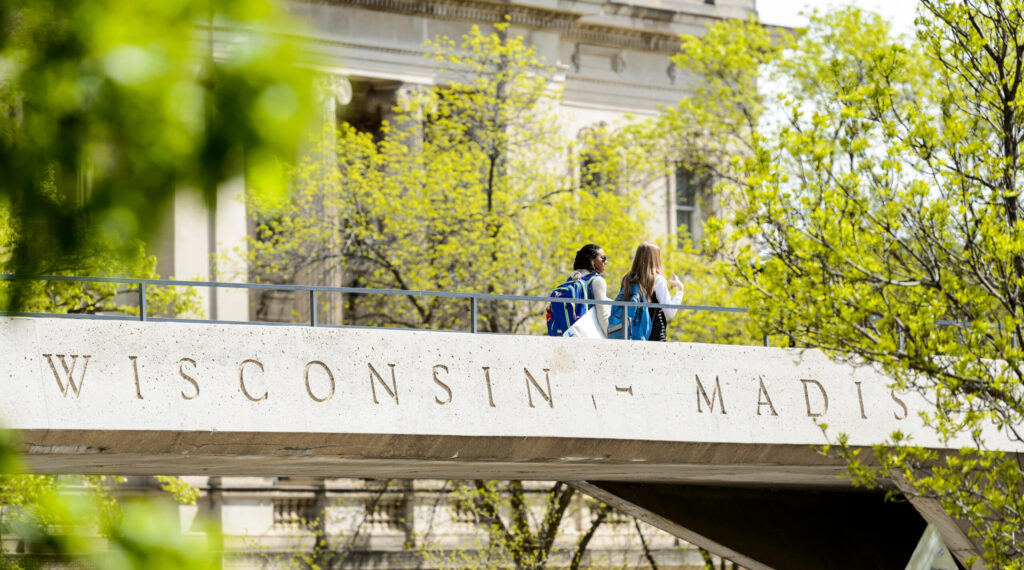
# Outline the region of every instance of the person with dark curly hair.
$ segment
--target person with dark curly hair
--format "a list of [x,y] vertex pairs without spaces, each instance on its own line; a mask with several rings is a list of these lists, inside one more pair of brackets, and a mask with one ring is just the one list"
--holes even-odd
[[[590,298],[598,300],[611,300],[607,294],[607,285],[603,275],[607,262],[607,257],[601,247],[595,244],[587,244],[577,251],[573,266],[574,271],[578,272],[584,277],[593,274],[588,280],[588,287],[590,294]],[[607,335],[608,322],[611,305],[591,305],[592,309],[596,311],[597,319],[605,335]]]

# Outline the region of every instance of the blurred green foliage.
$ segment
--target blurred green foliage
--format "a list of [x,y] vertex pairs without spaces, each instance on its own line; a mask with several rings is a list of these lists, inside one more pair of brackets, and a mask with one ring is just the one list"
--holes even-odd
[[[0,207],[13,219],[9,272],[38,275],[71,258],[86,256],[96,242],[107,244],[112,253],[132,257],[139,248],[135,238],[147,239],[174,192],[187,188],[198,191],[212,204],[219,182],[244,170],[251,192],[272,194],[286,190],[284,162],[292,158],[302,130],[308,125],[312,84],[308,73],[295,64],[296,47],[290,38],[288,18],[269,0],[168,0],[159,2],[31,0],[0,2],[0,173]],[[24,286],[17,284],[7,300],[16,306],[28,296]]]
[[[299,137],[308,122],[312,84],[310,74],[298,66],[288,18],[270,0],[167,0],[162,2],[13,0],[0,5],[0,272],[26,276],[45,274],[156,278],[155,259],[143,247],[176,191],[199,191],[212,206],[219,182],[243,172],[252,193],[268,196],[284,193],[287,184],[285,164],[293,157]],[[25,475],[10,433],[0,431],[0,531],[19,542],[14,554],[1,542],[3,567],[34,567],[44,564],[82,564],[98,568],[219,568],[219,554],[205,547],[219,542],[213,529],[194,537],[183,535],[167,501],[117,501],[112,492],[117,477]],[[0,280],[0,309],[81,313],[115,311],[132,314],[138,310],[132,290],[119,285]],[[154,288],[147,295],[153,314],[201,314],[195,291]],[[195,502],[197,491],[174,477],[160,477],[162,487],[181,502]]]
[[[135,315],[139,312],[138,285],[42,280],[18,281],[0,280],[0,307],[13,306],[17,294],[19,311],[30,312],[91,314],[107,312]],[[83,236],[75,253],[40,261],[37,269],[41,274],[62,276],[125,277],[156,279],[160,277],[156,270],[156,257],[147,254],[143,243],[137,239],[128,240],[115,248],[93,233]],[[148,286],[147,291],[148,315],[159,316],[203,317],[204,310],[195,287]],[[16,269],[12,261],[21,234],[17,225],[21,221],[11,216],[8,210],[0,207],[0,273],[14,273]]]
[[[209,547],[219,542],[218,529],[201,521],[196,525],[198,533],[182,534],[176,504],[169,500],[117,499],[111,490],[114,483],[124,480],[116,477],[69,475],[26,475],[13,432],[0,429],[0,533],[5,538],[0,543],[0,568],[9,569],[84,565],[102,570],[143,569],[159,569],[174,570],[220,568],[220,553]],[[160,479],[166,489],[175,491],[175,498],[186,502],[195,500],[196,491],[179,479],[165,477]]]

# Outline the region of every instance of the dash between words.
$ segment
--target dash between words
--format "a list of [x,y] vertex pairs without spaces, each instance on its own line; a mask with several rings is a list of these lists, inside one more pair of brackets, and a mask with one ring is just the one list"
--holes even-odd
[[[80,398],[84,386],[91,355],[42,353],[58,389],[65,400],[71,392],[74,398]],[[319,360],[310,360],[303,365],[302,380],[306,394],[317,403],[329,402],[335,395],[336,381],[330,366]],[[385,396],[399,405],[398,378],[394,362],[378,367],[367,361],[369,394],[374,404],[380,405]],[[694,378],[697,412],[728,414],[725,398],[718,376],[703,380],[695,373]],[[543,374],[535,374],[523,366],[525,401],[530,408],[546,405],[551,408],[555,407],[549,368],[541,369]],[[829,395],[823,384],[816,379],[802,378],[800,382],[802,387],[807,417],[824,417],[829,411]],[[246,381],[254,375],[266,371],[262,361],[250,358],[240,361],[237,368],[238,388],[243,396],[254,403],[270,399],[269,389],[254,395]],[[194,400],[200,397],[201,389],[197,372],[198,364],[195,359],[184,357],[177,361],[177,370],[183,385],[180,395],[183,400]],[[441,406],[449,405],[454,399],[453,387],[445,381],[450,372],[448,365],[436,364],[430,369],[436,390],[434,404]],[[780,415],[763,380],[759,376],[756,403],[756,415]],[[486,388],[488,407],[496,407],[490,366],[481,366],[481,379]],[[890,397],[895,407],[892,412],[895,420],[902,421],[909,416],[907,404],[891,389]],[[131,366],[136,399],[145,399],[140,378],[137,356],[127,356]],[[868,420],[861,385],[857,380],[856,387],[860,417]],[[316,391],[310,381],[311,373],[321,377],[320,385]],[[615,386],[616,391],[633,394],[632,388]]]

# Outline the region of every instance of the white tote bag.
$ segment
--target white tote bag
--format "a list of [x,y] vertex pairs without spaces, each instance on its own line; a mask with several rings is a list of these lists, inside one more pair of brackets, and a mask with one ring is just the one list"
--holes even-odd
[[573,338],[607,338],[599,323],[596,310],[591,308],[572,325],[562,336]]

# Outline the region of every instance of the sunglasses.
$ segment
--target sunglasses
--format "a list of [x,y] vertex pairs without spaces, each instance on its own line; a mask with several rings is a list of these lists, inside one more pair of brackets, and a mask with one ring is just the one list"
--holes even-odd
[[606,255],[602,255],[601,257],[600,255],[600,260],[605,263],[607,263],[607,259],[608,259]]

